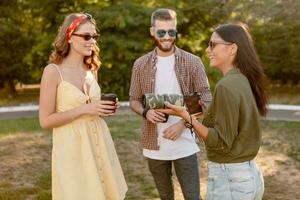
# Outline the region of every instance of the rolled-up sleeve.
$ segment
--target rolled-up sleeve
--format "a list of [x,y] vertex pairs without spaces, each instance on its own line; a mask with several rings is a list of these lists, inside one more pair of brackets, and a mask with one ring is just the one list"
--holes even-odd
[[[214,117],[213,127],[208,127],[208,137],[206,143],[206,148],[212,150],[221,154],[225,154],[230,152],[234,141],[238,134],[238,129],[239,107],[239,97],[225,87],[221,86],[217,87],[214,95],[214,99],[212,103],[210,112]],[[205,126],[205,119],[203,123]]]

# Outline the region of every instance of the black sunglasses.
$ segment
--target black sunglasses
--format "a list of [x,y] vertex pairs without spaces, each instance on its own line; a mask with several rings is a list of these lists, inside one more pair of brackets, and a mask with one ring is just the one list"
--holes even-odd
[[172,37],[176,37],[177,31],[175,29],[171,29],[167,31],[165,30],[157,30],[156,33],[159,38],[163,38],[166,34],[167,32],[169,36]]
[[92,15],[88,13],[84,13],[85,16],[86,14],[86,16],[89,20],[93,19]]
[[230,42],[220,42],[222,41],[219,42],[209,41],[209,45],[207,46],[209,46],[211,50],[215,48],[216,45],[217,47],[217,44],[221,44],[228,45],[234,44]]
[[81,37],[86,41],[89,41],[92,37],[94,40],[98,40],[98,39],[100,35],[98,34],[91,35],[89,34],[79,34],[73,33],[72,35],[76,36]]

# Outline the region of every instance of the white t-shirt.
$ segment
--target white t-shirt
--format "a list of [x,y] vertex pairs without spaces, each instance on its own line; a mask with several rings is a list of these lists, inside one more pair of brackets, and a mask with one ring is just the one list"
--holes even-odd
[[[169,116],[167,123],[157,123],[158,134],[158,138],[159,150],[155,150],[143,149],[143,155],[149,158],[159,160],[173,160],[189,156],[199,151],[199,149],[195,141],[195,137],[191,133],[189,129],[185,129],[181,135],[177,140],[170,140],[163,137],[163,131],[169,127],[173,124],[178,122],[181,118],[174,116]],[[157,56],[156,70],[155,85],[155,94],[182,94],[175,72],[175,55],[173,54],[169,56],[163,57]]]

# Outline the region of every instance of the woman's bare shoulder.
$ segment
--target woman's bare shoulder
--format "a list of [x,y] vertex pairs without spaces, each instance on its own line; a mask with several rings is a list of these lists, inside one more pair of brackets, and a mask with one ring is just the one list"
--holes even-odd
[[44,76],[48,77],[48,79],[54,80],[58,80],[60,76],[59,74],[60,72],[59,73],[59,68],[57,64],[52,63],[48,64],[44,69],[43,72],[43,77],[46,77]]

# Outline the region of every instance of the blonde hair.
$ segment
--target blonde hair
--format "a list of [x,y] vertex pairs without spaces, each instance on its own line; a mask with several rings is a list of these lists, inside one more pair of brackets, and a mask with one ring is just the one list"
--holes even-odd
[[[77,13],[73,13],[65,17],[63,24],[59,27],[58,32],[58,33],[53,44],[53,49],[48,62],[58,64],[62,63],[63,59],[68,55],[70,49],[70,45],[67,40],[66,37],[66,32],[69,27],[74,20],[79,17],[85,15],[83,14]],[[99,54],[100,50],[97,44],[98,43],[96,43],[93,48],[92,53],[90,56],[85,56],[84,59],[84,64],[91,70],[97,70],[101,67],[101,63],[99,59]],[[77,28],[82,24],[86,23],[87,22],[91,22],[96,28],[96,23],[94,19],[92,18],[88,18],[88,17],[82,21]]]

